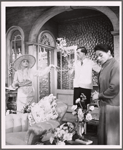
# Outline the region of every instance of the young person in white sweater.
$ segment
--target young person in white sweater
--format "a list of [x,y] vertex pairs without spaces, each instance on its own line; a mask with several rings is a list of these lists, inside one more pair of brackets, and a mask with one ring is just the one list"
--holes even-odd
[[85,102],[86,106],[90,103],[91,93],[92,88],[93,90],[92,74],[92,70],[97,71],[95,72],[99,73],[101,68],[100,67],[97,63],[90,59],[86,57],[87,53],[87,49],[84,47],[78,47],[76,51],[77,55],[77,61],[75,61],[74,68],[75,75],[74,80],[74,93],[73,104],[75,104],[76,100],[76,99],[80,98],[81,93],[82,93],[86,96],[86,100]]

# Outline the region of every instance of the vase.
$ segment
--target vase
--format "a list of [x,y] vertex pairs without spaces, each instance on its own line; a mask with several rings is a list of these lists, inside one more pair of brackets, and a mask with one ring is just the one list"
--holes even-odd
[[82,138],[84,138],[83,134],[85,130],[84,127],[85,127],[84,122],[79,122],[78,125],[78,130],[77,128],[78,132],[77,130],[78,135]]

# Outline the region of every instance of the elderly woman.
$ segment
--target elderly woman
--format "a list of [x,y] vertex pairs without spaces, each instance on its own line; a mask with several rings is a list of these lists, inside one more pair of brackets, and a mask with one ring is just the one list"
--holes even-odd
[[12,86],[14,89],[18,89],[17,98],[17,113],[22,112],[23,108],[26,103],[30,103],[34,101],[34,89],[32,85],[32,79],[34,75],[42,76],[48,73],[49,73],[51,68],[55,66],[53,65],[51,65],[47,67],[47,68],[42,71],[38,71],[38,70],[34,72],[31,68],[35,65],[36,60],[34,56],[30,55],[26,55],[28,54],[24,55],[23,55],[18,58],[14,61],[14,68],[16,71],[14,76],[14,80],[13,81]]
[[120,141],[119,138],[119,107],[120,103],[119,98],[119,65],[117,61],[113,58],[112,54],[112,50],[110,46],[104,44],[100,44],[96,46],[95,46],[94,50],[95,50],[97,56],[97,60],[101,63],[102,67],[102,68],[99,75],[99,93],[97,92],[94,93],[92,97],[93,100],[99,100],[100,108],[99,129],[98,127],[98,144],[101,145],[118,145]]

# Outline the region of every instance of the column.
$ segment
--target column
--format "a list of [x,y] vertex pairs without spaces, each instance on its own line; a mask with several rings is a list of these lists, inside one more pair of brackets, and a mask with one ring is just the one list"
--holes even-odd
[[112,31],[111,34],[113,35],[114,43],[114,57],[119,63],[120,61],[120,54],[121,56],[120,51],[120,47],[119,34],[119,30],[114,30],[116,31]]

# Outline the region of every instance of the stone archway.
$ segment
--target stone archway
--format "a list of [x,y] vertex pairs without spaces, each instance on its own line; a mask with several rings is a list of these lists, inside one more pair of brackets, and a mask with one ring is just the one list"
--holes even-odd
[[[107,16],[111,22],[113,26],[114,31],[111,32],[112,36],[113,34],[114,40],[114,55],[117,60],[119,60],[119,21],[115,13],[107,7],[101,6],[90,6],[92,7],[88,6],[89,7],[82,6],[76,7],[78,6],[74,7],[74,9],[81,9],[85,8],[97,10],[101,12]],[[29,42],[36,42],[37,40],[37,36],[39,32],[39,31],[46,22],[50,19],[56,15],[57,15],[65,11],[70,11],[71,9],[71,7],[69,6],[62,6],[60,7],[54,7],[49,10],[40,16],[40,17],[34,24],[30,32],[29,38]]]
[[[36,38],[39,31],[44,24],[50,19],[56,15],[57,15],[67,10],[67,11],[71,10],[71,7],[69,6],[62,6],[60,7],[54,7],[49,10],[42,15],[40,17],[35,23],[33,26],[31,31],[30,32],[29,38],[29,42],[36,42]],[[119,22],[117,17],[116,14],[107,7],[95,6],[89,7],[85,7],[81,6],[83,7],[75,7],[75,9],[85,8],[94,9],[99,11],[103,13],[109,18],[112,23],[114,30],[114,31],[118,31],[119,29]]]

